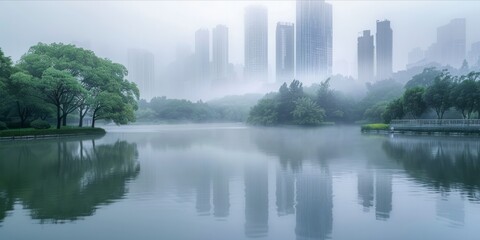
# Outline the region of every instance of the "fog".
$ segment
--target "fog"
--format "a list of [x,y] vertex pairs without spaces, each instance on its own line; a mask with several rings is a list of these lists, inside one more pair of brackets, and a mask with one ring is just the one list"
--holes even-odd
[[[295,22],[295,1],[0,1],[0,48],[15,61],[33,45],[39,42],[49,43],[54,42],[72,43],[80,47],[91,49],[99,56],[127,65],[127,49],[141,49],[154,54],[154,83],[146,97],[163,95],[193,99],[208,99],[230,94],[240,94],[250,92],[267,92],[278,87],[275,83],[275,29],[277,22]],[[408,62],[408,53],[413,49],[419,47],[425,50],[436,40],[437,27],[447,24],[452,18],[466,18],[466,49],[468,53],[471,43],[480,41],[480,31],[478,30],[480,2],[476,1],[326,1],[333,6],[333,74],[357,77],[357,38],[362,30],[368,29],[375,33],[376,20],[390,19],[393,32],[393,72],[405,69]],[[234,72],[236,84],[221,87],[222,91],[212,91],[203,85],[192,85],[188,75],[183,75],[189,70],[184,64],[194,51],[195,31],[202,28],[210,30],[210,42],[212,29],[219,24],[227,26],[229,33],[229,69]],[[244,21],[245,7],[253,4],[266,6],[268,10],[268,83],[246,82],[242,80],[244,60]],[[180,65],[186,69],[178,69]]]

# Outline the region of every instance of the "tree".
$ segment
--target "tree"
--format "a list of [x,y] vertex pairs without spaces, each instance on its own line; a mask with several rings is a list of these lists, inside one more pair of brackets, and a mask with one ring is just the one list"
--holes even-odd
[[293,119],[294,123],[300,125],[307,125],[312,126],[321,124],[324,120],[325,116],[325,111],[316,104],[316,102],[307,97],[300,97],[295,102],[295,108],[293,112],[292,111]]
[[429,67],[431,68],[424,68],[422,72],[422,73],[413,76],[412,79],[405,84],[405,89],[408,89],[416,87],[422,87],[426,88],[433,84],[435,78],[442,74],[442,72],[438,70],[434,67]]
[[99,84],[94,88],[96,93],[92,97],[91,103],[89,107],[92,115],[92,127],[94,127],[96,120],[102,119],[106,120],[110,120],[118,124],[126,124],[135,121],[135,112],[138,108],[137,101],[139,98],[139,90],[135,83],[128,82],[125,78],[127,74],[127,70],[122,64],[113,63],[106,59],[103,63],[104,71],[100,79],[103,84]]
[[299,98],[304,96],[303,88],[303,84],[297,80],[293,80],[287,88],[286,82],[280,87],[278,97],[279,106],[278,107],[278,115],[280,123],[290,123],[292,120],[292,113],[295,107],[295,101]]
[[452,89],[452,82],[453,78],[447,71],[443,71],[442,74],[436,77],[432,85],[427,88],[425,92],[424,97],[427,106],[433,108],[436,113],[438,119],[442,119],[445,112],[452,106],[452,102],[450,97],[450,93]]
[[336,107],[337,100],[335,97],[334,91],[330,89],[330,78],[328,78],[328,79],[320,84],[320,87],[317,92],[317,101],[318,105],[324,109],[327,117],[331,118],[337,110],[337,105]]
[[278,105],[274,99],[271,99],[266,98],[262,99],[251,109],[247,122],[257,125],[274,125],[279,123],[279,120],[277,111]]
[[480,73],[471,72],[469,74],[461,76],[458,81],[453,84],[451,94],[452,105],[461,113],[464,119],[469,119],[474,111],[478,102],[479,102],[478,98],[480,97],[479,89],[476,82],[480,75]]
[[386,123],[390,123],[392,119],[401,119],[403,118],[405,114],[404,109],[403,100],[402,98],[398,98],[388,103],[388,104],[383,114],[382,113],[382,117]]
[[422,114],[426,111],[427,107],[423,97],[425,90],[423,87],[415,87],[413,88],[407,89],[403,96],[403,104],[405,111],[406,114],[409,114],[415,119],[419,118]]
[[8,91],[6,90],[7,82],[9,79],[14,70],[12,64],[10,57],[6,57],[1,49],[0,50],[0,112],[9,111],[6,107],[7,103],[10,101],[10,97]]
[[383,101],[374,105],[367,109],[364,113],[364,119],[369,120],[367,121],[377,122],[382,120],[382,115],[383,115],[385,111],[387,106],[387,102]]
[[[101,60],[91,51],[76,47],[73,45],[68,45],[60,43],[56,43],[48,44],[40,43],[31,47],[27,53],[20,60],[18,64],[19,68],[27,72],[36,79],[40,79],[48,68],[54,68],[68,73],[78,81],[85,89],[90,90],[93,84],[98,84],[97,79],[91,77],[96,75],[96,71],[100,68],[99,64]],[[62,105],[62,125],[66,126],[68,115],[78,110],[79,106],[85,108],[88,94],[83,98],[72,98],[64,101]],[[86,113],[85,109],[79,110],[82,120]]]
[[56,109],[57,129],[60,129],[62,122],[63,114],[65,105],[69,105],[76,101],[77,97],[85,91],[78,81],[70,74],[65,71],[61,71],[53,68],[49,68],[44,72],[40,81],[39,86],[40,92],[45,101],[53,105]]
[[38,98],[38,82],[30,75],[26,73],[22,72],[17,72],[10,77],[6,84],[6,88],[9,93],[11,97],[10,105],[12,110],[16,116],[20,119],[20,127],[25,127],[28,120],[34,120],[40,118],[44,119],[50,115],[50,109],[46,106],[45,102]]

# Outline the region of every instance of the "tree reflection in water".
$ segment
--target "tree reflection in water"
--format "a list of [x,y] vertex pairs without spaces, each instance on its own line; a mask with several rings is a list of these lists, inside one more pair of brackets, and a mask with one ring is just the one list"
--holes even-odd
[[434,190],[441,193],[453,190],[460,190],[469,200],[480,203],[480,143],[477,139],[471,138],[450,138],[428,137],[396,137],[384,142],[383,147],[388,156],[402,164],[406,172],[414,179]]
[[30,214],[33,219],[39,219],[41,223],[58,223],[76,220],[80,218],[93,215],[96,209],[101,205],[109,204],[125,195],[127,182],[137,176],[140,170],[137,160],[138,154],[136,145],[122,141],[118,141],[111,144],[96,144],[96,140],[91,138],[81,138],[79,139],[60,139],[52,140],[4,143],[0,147],[0,156],[6,156],[0,160],[0,221],[6,217],[8,211],[12,210],[14,202],[18,202],[30,210]]

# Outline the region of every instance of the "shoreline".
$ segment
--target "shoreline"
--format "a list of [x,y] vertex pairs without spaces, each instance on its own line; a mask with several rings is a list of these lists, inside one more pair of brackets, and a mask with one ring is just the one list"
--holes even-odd
[[86,128],[72,128],[50,129],[12,129],[0,131],[0,141],[28,140],[43,139],[63,138],[68,137],[72,137],[94,135],[105,135],[106,133],[105,129],[101,128]]

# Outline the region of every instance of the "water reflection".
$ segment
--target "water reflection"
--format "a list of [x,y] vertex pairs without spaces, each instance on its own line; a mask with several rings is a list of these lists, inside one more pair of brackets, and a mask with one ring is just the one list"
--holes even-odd
[[6,212],[12,210],[14,202],[19,202],[30,211],[31,218],[39,220],[43,223],[55,223],[76,220],[80,218],[93,215],[99,205],[108,204],[115,200],[123,197],[126,192],[126,182],[136,176],[139,171],[139,166],[136,160],[138,154],[135,144],[120,141],[110,144],[97,144],[95,139],[87,138],[80,139],[52,140],[37,142],[24,142],[4,143],[0,147],[0,175],[0,219],[5,218]]
[[294,201],[295,195],[295,178],[294,174],[290,169],[278,166],[276,172],[276,200],[277,212],[278,216],[283,216],[296,213],[294,208],[295,200]]
[[366,170],[362,170],[358,172],[357,177],[357,184],[358,196],[360,203],[363,207],[365,211],[369,211],[370,207],[374,206],[373,205],[374,195],[374,176],[372,171]]
[[328,169],[329,168],[322,168],[321,171],[303,171],[297,178],[297,182],[296,186],[297,190],[296,223],[295,232],[298,240],[315,239],[328,239],[332,233],[333,217],[332,208],[333,210],[333,201],[332,178]]
[[[404,226],[404,235],[384,235],[390,239],[418,239],[418,229],[438,229],[443,226],[461,229],[468,228],[467,222],[475,222],[472,213],[480,213],[472,205],[479,202],[480,184],[480,143],[475,139],[395,136],[391,138],[380,136],[363,136],[354,128],[339,128],[314,129],[276,128],[238,128],[178,129],[149,133],[130,132],[118,134],[109,133],[102,139],[73,139],[66,141],[3,143],[0,148],[0,221],[7,222],[17,203],[29,211],[31,218],[46,222],[65,222],[92,215],[99,206],[124,198],[129,214],[134,213],[136,221],[129,230],[141,236],[157,236],[162,239],[240,239],[251,238],[274,239],[378,239],[382,231],[390,231],[395,226]],[[444,236],[433,233],[423,238],[440,239]],[[136,234],[122,236],[118,234],[116,239],[129,239]],[[109,215],[117,221],[122,212]],[[142,172],[138,168],[137,157],[142,164]],[[415,227],[410,223],[412,219],[418,220]],[[442,228],[442,234],[451,232]],[[355,235],[355,230],[364,232]],[[142,235],[142,230],[151,233]]]
[[214,211],[213,215],[218,218],[224,218],[229,216],[230,200],[229,178],[228,174],[228,170],[224,164],[219,163],[214,167],[213,184],[213,199]]
[[245,175],[244,179],[245,183],[245,235],[248,237],[262,237],[267,235],[268,231],[268,166],[266,160],[258,163],[247,163],[245,167]]
[[471,201],[480,201],[480,141],[474,138],[458,138],[452,137],[448,138],[430,137],[396,137],[384,142],[383,147],[388,156],[402,164],[402,166],[413,179],[422,183],[438,192],[449,192],[453,190],[461,190],[467,197]]
[[387,171],[377,171],[375,181],[375,204],[376,218],[379,220],[386,220],[390,217],[390,213],[392,210],[392,174]]

